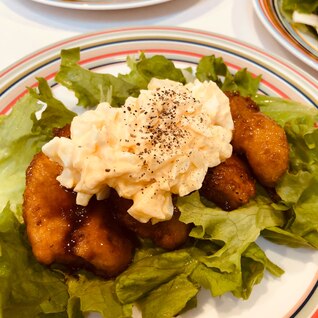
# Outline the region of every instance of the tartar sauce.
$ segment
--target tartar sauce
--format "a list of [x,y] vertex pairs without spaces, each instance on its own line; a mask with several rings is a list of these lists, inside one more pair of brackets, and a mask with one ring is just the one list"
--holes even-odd
[[60,164],[64,169],[57,179],[62,185],[77,192],[77,204],[86,206],[93,195],[100,199],[106,198],[110,187],[115,189],[121,197],[134,200],[128,213],[141,222],[151,221],[154,223],[172,218],[173,211],[172,194],[184,196],[201,187],[208,168],[216,166],[232,154],[231,144],[233,125],[228,99],[214,82],[203,82],[197,81],[185,85],[169,80],[161,80],[153,78],[148,86],[148,90],[142,90],[138,98],[129,97],[121,108],[113,108],[107,103],[100,103],[96,109],[87,111],[75,117],[71,124],[71,138],[56,137],[42,147],[43,152],[52,160]]

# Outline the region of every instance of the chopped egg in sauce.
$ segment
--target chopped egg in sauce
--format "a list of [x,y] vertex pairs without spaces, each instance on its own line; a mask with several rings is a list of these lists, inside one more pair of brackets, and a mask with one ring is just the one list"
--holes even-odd
[[63,170],[57,179],[65,187],[74,189],[77,194],[77,204],[85,206],[94,195],[99,199],[105,199],[108,195],[109,189],[114,188],[121,197],[133,200],[133,204],[127,212],[136,219],[144,223],[150,220],[154,223],[170,219],[173,213],[172,194],[184,196],[200,188],[209,167],[214,167],[232,155],[231,139],[234,126],[230,111],[229,100],[214,82],[201,82],[197,80],[185,85],[169,80],[154,79],[150,81],[147,91],[142,89],[138,98],[129,97],[121,108],[113,108],[107,103],[100,103],[96,109],[87,111],[75,117],[71,124],[71,138],[56,137],[43,146],[43,151],[49,158],[62,166]]

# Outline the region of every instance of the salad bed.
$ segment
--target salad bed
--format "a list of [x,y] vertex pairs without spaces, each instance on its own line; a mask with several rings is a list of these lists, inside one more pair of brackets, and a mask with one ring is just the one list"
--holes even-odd
[[[261,235],[277,243],[297,247],[318,248],[318,192],[318,132],[317,128],[318,110],[300,104],[257,94],[260,77],[254,78],[244,69],[232,75],[221,59],[210,56],[202,58],[194,74],[188,70],[179,70],[173,63],[162,56],[145,57],[142,53],[137,60],[127,58],[131,73],[116,76],[94,73],[79,67],[79,49],[62,51],[61,68],[55,80],[75,92],[79,106],[93,107],[102,101],[108,101],[115,107],[120,106],[128,96],[137,96],[140,90],[146,88],[151,77],[166,78],[185,83],[194,76],[201,80],[213,80],[225,91],[238,91],[245,96],[251,96],[266,114],[283,126],[287,134],[290,146],[290,168],[275,190],[282,199],[274,204],[265,190],[259,185],[257,197],[248,204],[232,212],[225,212],[208,202],[203,203],[197,192],[179,199],[177,203],[183,223],[195,223],[188,244],[178,251],[167,252],[144,241],[142,248],[138,249],[132,265],[114,280],[104,280],[84,271],[66,275],[62,268],[55,266],[49,269],[37,263],[33,257],[25,235],[25,229],[22,223],[21,208],[26,169],[34,154],[40,150],[42,145],[52,138],[52,127],[62,127],[76,115],[54,97],[50,88],[44,79],[39,79],[39,90],[32,89],[17,103],[11,114],[0,117],[1,152],[0,157],[1,179],[0,216],[0,244],[1,292],[0,304],[3,317],[82,317],[84,312],[99,312],[104,317],[131,317],[133,303],[138,302],[144,317],[171,317],[196,305],[196,295],[201,287],[209,289],[214,297],[229,292],[238,298],[248,299],[254,285],[261,281],[266,270],[279,277],[284,271],[271,262],[255,241]],[[38,104],[39,100],[48,105],[39,120],[35,115],[42,107]]]
[[281,8],[283,15],[287,18],[290,23],[294,24],[296,28],[297,28],[303,32],[311,35],[316,38],[318,38],[318,1],[314,0],[282,0]]

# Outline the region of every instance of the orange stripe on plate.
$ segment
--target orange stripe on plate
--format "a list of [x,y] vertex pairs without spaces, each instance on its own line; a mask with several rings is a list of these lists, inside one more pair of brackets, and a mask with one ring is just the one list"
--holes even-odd
[[262,9],[264,14],[265,14],[268,19],[280,34],[292,45],[295,49],[300,50],[306,55],[312,59],[312,58],[316,59],[316,57],[306,49],[293,37],[291,35],[284,27],[281,23],[279,19],[274,12],[275,12],[275,9],[273,4],[273,0],[261,0],[260,3]]
[[[305,292],[298,301],[293,307],[283,318],[290,318],[299,308],[304,302],[314,287],[317,282],[318,278],[318,271],[317,271],[310,284],[307,288]],[[310,318],[318,318],[318,309],[313,316]]]

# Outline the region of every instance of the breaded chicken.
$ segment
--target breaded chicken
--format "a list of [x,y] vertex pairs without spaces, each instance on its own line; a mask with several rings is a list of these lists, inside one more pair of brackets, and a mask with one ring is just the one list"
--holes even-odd
[[200,194],[220,207],[224,210],[229,211],[236,209],[242,205],[248,203],[250,198],[254,196],[256,192],[254,179],[247,164],[240,157],[233,153],[231,157],[227,159],[216,167],[209,168],[202,185],[201,189],[199,190]]
[[86,207],[76,205],[76,194],[60,185],[56,178],[61,172],[61,167],[40,152],[34,158],[27,170],[26,187],[24,194],[23,213],[28,236],[34,255],[39,262],[49,265],[55,262],[75,266],[92,266],[95,271],[105,276],[115,276],[125,269],[131,261],[134,253],[134,243],[127,231],[122,229],[112,216],[106,203],[93,201]]
[[58,164],[51,161],[41,152],[35,156],[27,170],[26,175],[26,188],[24,193],[23,214],[29,240],[31,244],[33,252],[38,261],[44,264],[50,264],[54,262],[72,263],[76,261],[76,256],[66,252],[66,244],[67,244],[73,217],[76,197],[69,191],[61,187],[56,178],[61,172],[61,168]]
[[174,209],[174,213],[172,219],[157,223],[153,225],[150,221],[146,223],[142,223],[132,217],[127,211],[132,206],[132,200],[130,200],[119,197],[116,191],[112,190],[110,198],[115,216],[122,224],[142,238],[146,238],[150,239],[158,246],[168,250],[173,250],[179,247],[186,242],[187,239],[192,226],[179,221],[180,213],[176,207]]
[[86,217],[82,219],[81,224],[72,233],[71,238],[73,254],[81,257],[95,268],[95,272],[102,275],[107,274],[107,276],[113,277],[125,270],[128,265],[131,261],[133,256],[134,248],[133,242],[135,240],[130,231],[126,230],[116,222],[111,212],[111,207],[107,201],[98,201],[92,198],[87,208]]
[[233,148],[236,152],[245,154],[249,164],[254,174],[260,183],[267,187],[274,187],[278,181],[288,169],[289,155],[289,148],[286,135],[284,129],[273,120],[260,112],[258,106],[249,98],[245,98],[236,93],[227,93],[230,100],[230,104],[231,112],[234,123],[234,132],[232,142]]

